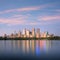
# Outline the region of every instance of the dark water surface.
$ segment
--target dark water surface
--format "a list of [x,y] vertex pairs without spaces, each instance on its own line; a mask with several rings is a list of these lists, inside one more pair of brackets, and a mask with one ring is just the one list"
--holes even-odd
[[56,58],[60,57],[60,41],[58,40],[5,40],[7,41],[3,40],[0,40],[0,57],[3,58],[54,58],[52,57]]

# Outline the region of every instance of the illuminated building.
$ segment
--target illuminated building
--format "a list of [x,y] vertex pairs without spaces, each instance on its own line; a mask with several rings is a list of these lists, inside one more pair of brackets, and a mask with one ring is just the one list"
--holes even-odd
[[22,33],[24,38],[25,36],[26,38],[26,28],[25,28]]
[[17,32],[15,35],[15,38],[19,37],[18,36]]
[[35,29],[33,27],[32,32],[32,37],[35,37]]
[[29,32],[31,39],[32,37],[32,32]]
[[36,38],[40,38],[40,29],[38,27],[36,34]]
[[27,30],[26,31],[26,36],[29,37],[30,37],[30,36],[29,32],[31,31]]
[[21,37],[21,32],[19,30],[18,35],[17,37]]
[[45,37],[43,38],[47,37],[47,35],[45,31],[44,33],[41,34],[41,37]]
[[15,38],[14,34],[12,33],[10,36],[10,38]]
[[45,31],[43,34],[43,37],[47,37],[47,35]]
[[4,33],[4,37],[7,37],[6,33],[5,35]]

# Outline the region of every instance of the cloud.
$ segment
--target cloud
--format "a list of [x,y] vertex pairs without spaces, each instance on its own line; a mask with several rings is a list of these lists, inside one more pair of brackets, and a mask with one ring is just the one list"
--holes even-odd
[[1,11],[0,10],[0,14],[8,13],[13,12],[18,12],[29,11],[40,10],[47,7],[51,6],[53,4],[44,4],[46,5],[34,6],[27,7],[21,8],[12,9]]
[[37,26],[38,24],[38,26],[41,25],[47,25],[52,23],[48,22],[38,22],[34,21],[36,22],[28,22],[30,23],[25,25]]
[[7,24],[9,24],[12,25],[10,24],[15,25],[20,24],[24,24],[26,22],[24,20],[20,20],[12,19],[0,19],[0,23]]
[[17,18],[22,19],[26,19],[30,16],[27,14],[24,15],[20,14],[16,14],[18,15],[13,15],[12,18]]
[[22,14],[15,14],[7,18],[5,16],[4,18],[0,18],[0,24],[5,24],[9,26],[18,25],[25,25],[29,24],[29,20],[28,19],[30,18],[31,14],[24,14],[26,15]]
[[0,13],[1,14],[13,12],[19,12],[28,11],[39,10],[41,8],[39,7],[24,7],[26,8],[21,8],[13,9],[2,11]]
[[60,16],[41,16],[37,19],[40,20],[47,21],[56,20],[60,20]]
[[15,25],[22,25],[27,24],[28,20],[27,19],[29,18],[30,14],[23,15],[21,14],[14,15],[16,14],[13,15],[7,18],[0,18],[0,23],[10,25],[8,26]]
[[58,9],[56,10],[53,11],[60,12],[60,9]]

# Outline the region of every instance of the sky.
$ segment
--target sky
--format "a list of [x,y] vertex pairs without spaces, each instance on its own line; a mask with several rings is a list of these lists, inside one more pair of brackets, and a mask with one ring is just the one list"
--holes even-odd
[[15,32],[14,31],[18,32],[20,30],[21,31],[26,28],[27,30],[28,28],[31,32],[32,28],[38,29],[36,28],[40,28],[41,33],[42,32],[46,32],[47,31],[51,34],[57,35],[60,36],[60,0],[0,0],[0,34],[1,36],[6,33],[6,34],[10,34]]

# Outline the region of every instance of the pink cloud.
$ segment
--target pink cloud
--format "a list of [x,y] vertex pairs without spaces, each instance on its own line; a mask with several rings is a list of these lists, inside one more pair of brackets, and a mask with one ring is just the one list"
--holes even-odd
[[37,22],[30,22],[29,25],[37,25]]
[[19,25],[17,24],[21,25],[25,24],[29,21],[26,20],[29,18],[29,14],[24,15],[16,14],[18,15],[14,15],[10,17],[6,18],[0,18],[0,23],[11,25]]
[[56,10],[54,11],[60,12],[60,9]]
[[0,14],[8,13],[11,12],[15,11],[15,9],[11,9],[9,10],[5,10],[0,12]]
[[1,11],[0,14],[8,13],[16,11],[16,12],[19,11],[17,12],[29,11],[39,10],[50,6],[53,4],[46,4],[44,5],[36,6],[28,7],[20,8],[7,10]]
[[60,20],[60,16],[41,16],[37,19],[40,20],[48,21],[53,20]]
[[[39,22],[33,21],[35,22],[28,22],[30,23],[26,25],[46,25],[46,23],[44,22]],[[48,22],[48,24],[49,24],[49,23]]]
[[0,23],[7,24],[11,25],[12,23],[12,25],[23,24],[27,21],[23,20],[20,20],[12,19],[0,19]]
[[17,14],[18,15],[13,15],[12,18],[17,18],[22,19],[26,19],[30,16],[26,14],[27,15],[23,15]]
[[20,12],[19,11],[23,12],[21,11],[30,11],[35,10],[39,10],[40,7],[24,7],[26,8],[21,8],[13,9],[2,11],[1,10],[0,14],[8,13],[16,11]]
[[18,11],[28,11],[35,10],[39,10],[40,7],[29,7],[25,8],[20,8],[16,10]]

